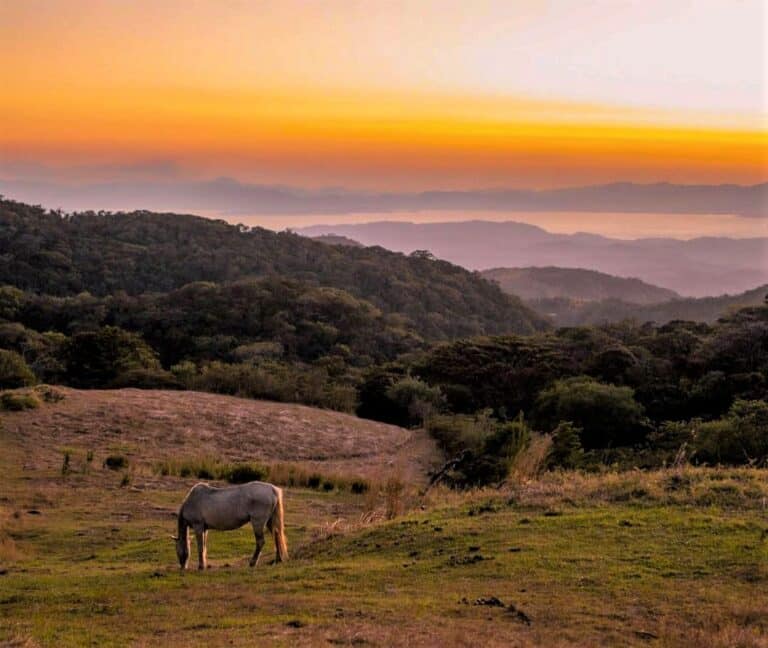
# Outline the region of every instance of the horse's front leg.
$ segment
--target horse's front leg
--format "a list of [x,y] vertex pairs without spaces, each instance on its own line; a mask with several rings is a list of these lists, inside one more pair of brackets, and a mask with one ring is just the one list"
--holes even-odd
[[259,557],[265,544],[264,531],[263,525],[259,525],[256,521],[252,521],[256,544],[255,550],[249,564],[252,568],[257,564]]
[[194,529],[198,553],[198,570],[204,570],[206,566],[206,561],[207,553],[205,544],[207,532],[203,527],[198,527]]

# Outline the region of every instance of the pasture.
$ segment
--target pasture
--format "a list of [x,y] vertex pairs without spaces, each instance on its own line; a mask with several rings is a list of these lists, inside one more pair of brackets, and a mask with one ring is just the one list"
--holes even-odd
[[[26,412],[3,413],[0,446],[0,642],[13,646],[297,645],[620,646],[768,646],[768,475],[758,470],[683,469],[648,473],[554,474],[499,489],[460,493],[437,489],[419,497],[427,467],[439,460],[432,444],[418,433],[309,408],[182,392],[82,392],[61,389],[64,399]],[[254,545],[251,528],[209,534],[209,571],[179,573],[171,535],[175,530],[174,512],[196,478],[161,473],[158,463],[187,457],[293,463],[324,475],[354,474],[370,481],[369,492],[284,486],[290,562],[270,566],[274,548],[270,537],[258,568],[246,566]],[[114,470],[102,466],[105,457],[118,453],[127,457],[127,466]],[[402,492],[386,486],[393,475],[406,486]],[[323,442],[313,448],[312,425]]]

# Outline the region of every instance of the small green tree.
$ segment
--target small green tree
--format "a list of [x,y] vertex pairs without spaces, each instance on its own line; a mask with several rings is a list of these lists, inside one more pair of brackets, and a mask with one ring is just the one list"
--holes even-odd
[[31,385],[35,383],[35,376],[24,360],[22,356],[13,351],[4,350],[0,350],[0,388],[4,389],[22,387]]
[[547,467],[552,468],[559,467],[569,469],[578,468],[582,463],[584,452],[580,439],[582,430],[569,421],[561,421],[552,432],[552,443],[547,458]]

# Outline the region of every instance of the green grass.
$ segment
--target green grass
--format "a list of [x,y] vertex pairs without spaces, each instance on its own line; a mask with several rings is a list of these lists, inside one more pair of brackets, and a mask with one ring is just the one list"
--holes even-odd
[[[460,495],[438,491],[418,501],[414,511],[390,521],[364,515],[366,506],[384,508],[384,502],[346,492],[286,488],[286,513],[292,559],[284,565],[270,566],[271,542],[255,571],[245,565],[254,545],[251,531],[210,532],[210,571],[179,573],[170,534],[175,530],[173,512],[193,481],[137,471],[130,487],[120,488],[114,473],[101,469],[63,476],[52,471],[28,474],[16,448],[6,446],[0,464],[6,489],[2,501],[0,560],[0,640],[48,646],[258,645],[262,640],[277,646],[312,645],[687,645],[764,646],[768,629],[768,564],[767,517],[761,499],[768,490],[768,476],[758,471],[691,471],[683,475],[562,476],[506,490]],[[506,609],[473,604],[477,598],[494,596],[530,617],[530,627]]]

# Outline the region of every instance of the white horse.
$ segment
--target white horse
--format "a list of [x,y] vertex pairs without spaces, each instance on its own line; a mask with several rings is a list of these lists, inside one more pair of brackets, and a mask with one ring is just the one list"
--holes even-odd
[[235,530],[250,522],[255,535],[256,547],[249,564],[255,567],[265,543],[264,534],[265,527],[273,533],[276,550],[276,562],[287,560],[288,551],[284,528],[283,490],[269,483],[255,481],[240,485],[222,488],[213,487],[205,483],[198,483],[191,488],[180,508],[178,515],[178,536],[172,536],[176,543],[177,556],[182,570],[187,567],[190,551],[189,527],[193,528],[196,538],[200,570],[207,568],[207,534],[209,529],[220,530]]

